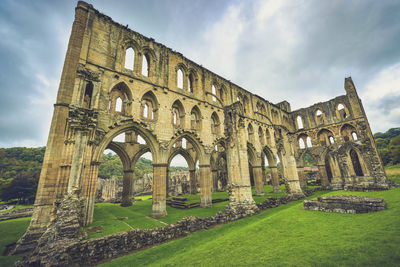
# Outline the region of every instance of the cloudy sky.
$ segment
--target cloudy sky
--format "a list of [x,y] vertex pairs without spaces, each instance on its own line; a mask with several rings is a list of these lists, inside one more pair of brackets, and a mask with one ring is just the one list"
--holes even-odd
[[[91,0],[94,7],[124,25],[170,47],[209,69],[274,103],[286,100],[290,102],[293,110],[326,100],[345,93],[343,87],[345,77],[352,76],[369,118],[373,132],[381,131],[400,126],[400,1],[351,1],[289,0],[285,1],[185,0],[121,1]],[[0,147],[25,146],[44,146],[46,142],[68,40],[74,16],[75,1],[27,0],[0,0]]]

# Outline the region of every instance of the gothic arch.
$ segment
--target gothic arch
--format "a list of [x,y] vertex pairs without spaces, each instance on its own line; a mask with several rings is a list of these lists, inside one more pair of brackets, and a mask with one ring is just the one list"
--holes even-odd
[[167,150],[171,152],[167,153],[170,155],[175,148],[173,146],[176,141],[181,139],[184,138],[191,143],[191,144],[193,148],[196,152],[199,162],[200,165],[205,165],[203,164],[209,165],[210,163],[210,159],[206,155],[205,150],[200,139],[191,133],[187,132],[182,132],[182,133],[173,137],[169,143]]
[[184,157],[188,165],[190,171],[191,170],[195,170],[195,159],[193,159],[193,158],[187,150],[180,147],[178,148],[173,148],[170,152],[170,154],[168,158],[168,165],[169,167],[172,160],[175,156],[180,154],[181,155]]
[[132,166],[131,163],[130,158],[125,149],[117,143],[112,141],[111,141],[106,148],[107,149],[109,149],[113,151],[118,155],[122,162],[124,171],[127,170],[131,170]]

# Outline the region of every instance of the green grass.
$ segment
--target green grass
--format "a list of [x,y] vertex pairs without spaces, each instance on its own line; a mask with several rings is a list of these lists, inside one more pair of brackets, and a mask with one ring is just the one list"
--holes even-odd
[[[343,191],[327,192],[318,192],[308,199],[313,199],[320,195],[328,195],[349,194],[361,196],[383,197],[388,204],[388,209],[377,213],[361,214],[342,214],[303,210],[302,200],[265,211],[257,215],[204,231],[200,231],[183,238],[129,255],[106,263],[101,266],[266,266],[398,266],[400,262],[400,252],[399,248],[400,240],[400,187],[386,191],[374,192],[347,192]],[[400,175],[391,176],[392,180],[400,181]]]
[[27,217],[25,218],[15,219],[7,221],[0,222],[0,267],[7,266],[13,266],[14,262],[22,258],[23,257],[19,255],[15,256],[2,256],[5,249],[7,245],[14,243],[24,234],[29,224],[31,217]]
[[[88,232],[88,238],[91,238],[103,236],[114,233],[126,231],[134,228],[145,229],[150,229],[165,225],[174,223],[185,217],[191,216],[204,217],[212,216],[219,211],[224,210],[229,203],[228,201],[218,203],[214,203],[212,208],[205,209],[200,207],[185,210],[174,208],[167,206],[167,216],[163,218],[155,219],[149,217],[152,209],[152,203],[151,196],[142,196],[140,197],[135,197],[143,200],[144,201],[134,202],[131,207],[122,207],[118,204],[104,203],[95,204],[94,217],[93,223],[85,228]],[[261,197],[255,196],[253,197],[256,202],[259,203],[263,201],[268,197],[272,196],[277,197],[281,197],[285,195],[285,188],[282,184],[280,193],[272,193],[272,186],[266,185],[264,188],[265,196]],[[228,192],[216,192],[212,194],[212,199],[224,199],[228,198]],[[187,199],[188,203],[200,202],[200,194],[194,195],[184,195]],[[102,226],[101,232],[94,232],[93,230],[98,228]],[[129,219],[121,221],[116,218],[126,217]]]
[[[371,192],[318,192],[308,199],[324,194],[328,195],[347,194],[378,197],[382,197],[388,202],[388,209],[377,213],[363,214],[341,214],[302,210],[302,201],[293,202],[261,213],[255,216],[203,231],[196,232],[184,238],[151,248],[108,262],[103,266],[129,266],[133,265],[144,266],[191,266],[195,265],[206,266],[239,266],[243,265],[302,266],[342,266],[346,265],[365,266],[392,266],[400,264],[400,251],[397,247],[400,243],[400,187],[389,191]],[[143,201],[134,202],[133,206],[124,208],[116,204],[104,203],[95,205],[94,223],[85,228],[102,227],[104,232],[89,234],[91,238],[128,230],[132,228],[152,228],[175,222],[184,217],[191,216],[206,217],[224,209],[228,202],[216,203],[209,209],[198,208],[183,210],[167,207],[168,216],[157,220],[148,217],[151,213],[151,196],[140,196]],[[6,246],[17,241],[23,234],[29,224],[30,217],[0,222],[0,253],[2,254]],[[11,266],[22,256],[0,256],[0,266]],[[284,185],[279,194],[271,194],[272,186],[265,186],[266,197],[253,197],[258,203],[270,196],[284,196]],[[226,192],[213,193],[213,198],[227,198]],[[200,201],[200,195],[188,196],[188,200],[195,202]],[[390,178],[400,184],[400,174],[393,174]],[[129,217],[124,222],[116,219],[122,217]]]

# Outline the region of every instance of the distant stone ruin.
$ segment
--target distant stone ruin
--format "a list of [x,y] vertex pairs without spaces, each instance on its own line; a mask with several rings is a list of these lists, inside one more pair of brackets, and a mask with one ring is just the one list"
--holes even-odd
[[334,196],[324,196],[318,197],[318,200],[304,200],[304,209],[311,210],[316,210],[328,212],[347,213],[365,213],[374,212],[386,209],[386,202],[381,198],[365,197],[361,197],[349,195],[338,195]]
[[[119,203],[122,201],[123,183],[123,179],[114,178],[106,179],[98,178],[97,185],[96,202],[104,202]],[[168,187],[168,196],[174,196],[190,194],[191,193],[190,188],[189,171],[177,171],[169,174],[167,185]],[[141,178],[134,180],[132,184],[132,197],[143,195],[152,195],[153,177],[153,173],[147,173]],[[195,188],[198,193],[200,189],[199,182],[198,181]],[[199,174],[195,175],[197,181],[199,180]]]

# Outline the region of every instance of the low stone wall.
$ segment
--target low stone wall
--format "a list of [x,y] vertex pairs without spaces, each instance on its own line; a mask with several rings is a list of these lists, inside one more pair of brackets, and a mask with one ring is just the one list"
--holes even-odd
[[[300,198],[288,196],[281,198],[269,198],[262,203],[251,206],[229,205],[226,210],[219,212],[213,216],[204,218],[194,217],[187,217],[182,219],[176,223],[154,229],[145,230],[135,229],[129,231],[92,239],[69,243],[61,242],[59,246],[52,246],[50,250],[46,250],[46,254],[39,251],[35,254],[25,256],[23,261],[17,262],[15,266],[72,266],[76,265],[85,266],[91,266],[103,261],[109,260],[142,249],[170,241],[179,238],[184,237],[191,233],[226,223],[257,214],[260,210],[264,210],[294,201]],[[306,190],[305,195],[307,196],[322,189],[317,188],[313,190]]]
[[33,210],[33,208],[26,208],[22,209],[16,209],[10,212],[4,212],[0,214],[0,221],[10,220],[11,219],[15,219],[19,218],[28,217],[32,216]]
[[304,209],[311,210],[316,210],[328,212],[349,213],[365,213],[374,212],[386,209],[386,202],[381,198],[364,197],[360,197],[348,195],[339,195],[335,196],[326,196],[318,197],[318,200],[304,200]]

